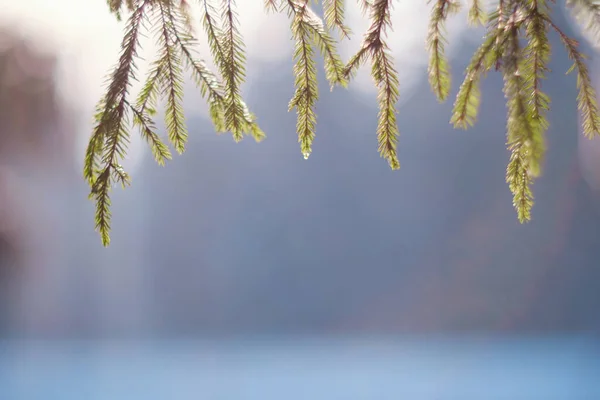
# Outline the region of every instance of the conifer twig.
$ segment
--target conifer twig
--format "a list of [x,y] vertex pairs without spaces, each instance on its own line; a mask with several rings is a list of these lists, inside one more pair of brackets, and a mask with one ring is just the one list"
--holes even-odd
[[427,40],[430,56],[428,68],[429,82],[432,89],[439,101],[445,101],[449,93],[451,84],[450,71],[447,59],[445,55],[445,44],[447,41],[444,35],[444,24],[449,15],[457,12],[460,8],[460,4],[453,0],[435,0],[431,15],[430,21],[429,32]]
[[578,50],[578,41],[569,37],[552,21],[547,19],[548,24],[558,33],[563,44],[567,51],[569,57],[573,62],[573,66],[566,72],[569,73],[576,69],[577,71],[577,87],[579,91],[577,99],[582,118],[582,126],[584,134],[590,138],[600,134],[600,114],[597,101],[597,96],[588,71],[585,61],[586,56]]
[[394,67],[391,53],[385,39],[387,29],[391,27],[391,15],[392,0],[374,0],[363,7],[369,11],[369,18],[371,25],[364,37],[361,48],[348,62],[345,69],[346,76],[350,77],[354,75],[359,67],[369,58],[371,62],[371,75],[378,89],[379,114],[377,131],[380,155],[387,160],[392,169],[398,169],[400,165],[396,150],[399,132],[396,119],[396,106],[399,96],[399,83],[397,73]]
[[[335,85],[346,86],[348,80],[344,74],[344,66],[337,52],[334,39],[330,35],[324,23],[308,5],[308,0],[287,0],[289,13],[292,18],[291,29],[295,45],[293,57],[296,62],[294,67],[295,83],[295,92],[288,106],[288,110],[297,109],[297,130],[301,151],[305,159],[310,156],[315,135],[316,121],[315,105],[319,97],[313,46],[316,45],[325,61],[325,74],[332,90]],[[331,24],[343,23],[343,12],[338,10],[334,20],[330,20]]]
[[111,218],[110,205],[110,191],[114,181],[120,182],[124,187],[131,181],[128,175],[119,163],[125,156],[129,139],[129,134],[127,125],[128,109],[126,99],[131,83],[135,78],[136,67],[135,62],[138,55],[140,32],[143,20],[149,1],[135,1],[135,8],[128,21],[122,45],[121,55],[118,63],[111,76],[107,92],[99,104],[96,116],[96,124],[88,145],[84,165],[84,176],[88,181],[91,187],[90,197],[94,198],[96,202],[96,228],[99,232],[104,245],[108,245],[110,241],[109,235]]
[[[91,188],[90,196],[96,201],[96,228],[106,246],[110,240],[110,190],[114,183],[129,184],[130,178],[119,163],[126,156],[130,121],[150,147],[156,162],[163,166],[171,157],[169,147],[162,142],[153,119],[160,101],[164,102],[168,140],[179,154],[184,151],[188,134],[183,111],[184,69],[189,72],[209,106],[210,115],[217,133],[229,131],[237,142],[247,133],[260,142],[265,136],[242,97],[242,86],[245,79],[245,51],[238,20],[235,0],[198,0],[202,12],[201,20],[217,72],[213,73],[195,53],[197,43],[188,0],[106,0],[110,12],[119,19],[129,13],[118,63],[109,77],[106,93],[97,105],[94,128],[85,154],[84,175]],[[486,33],[481,44],[472,57],[455,100],[450,123],[456,128],[467,128],[475,123],[480,102],[480,80],[492,69],[503,75],[507,110],[506,136],[510,157],[506,173],[519,221],[529,221],[533,198],[531,183],[542,171],[550,98],[542,90],[551,50],[547,35],[549,29],[557,32],[573,64],[569,71],[577,71],[578,104],[584,134],[590,138],[600,134],[600,112],[584,54],[580,52],[578,42],[564,33],[551,19],[551,10],[556,6],[553,0],[497,0],[490,13],[484,9],[483,0],[470,0],[468,18],[470,25],[485,25]],[[345,65],[339,56],[331,32],[336,29],[344,39],[352,34],[344,22],[345,0],[322,0],[324,20],[311,9],[309,0],[264,0],[264,9],[273,12],[287,11],[295,46],[293,56],[296,87],[288,108],[297,112],[297,135],[305,159],[311,154],[316,126],[316,104],[319,97],[314,49],[318,50],[324,60],[326,78],[331,86],[346,86],[362,64],[370,63],[372,77],[378,90],[378,115],[377,134],[380,154],[394,170],[400,167],[396,149],[399,133],[396,117],[399,83],[391,52],[386,41],[391,24],[392,0],[356,0],[370,24],[359,49]],[[427,45],[429,52],[428,72],[431,89],[441,102],[448,98],[451,88],[449,64],[445,55],[445,24],[448,17],[459,9],[459,0],[427,0],[432,6]],[[134,100],[128,98],[131,84],[136,78],[136,63],[145,21],[158,40],[159,54],[150,64],[150,68],[140,92]],[[600,46],[600,3],[596,0],[566,0],[566,4],[596,46]]]

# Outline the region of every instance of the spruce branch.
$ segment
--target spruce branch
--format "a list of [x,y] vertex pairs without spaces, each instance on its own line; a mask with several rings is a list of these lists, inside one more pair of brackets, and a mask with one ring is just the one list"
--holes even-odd
[[489,21],[489,25],[488,30],[496,30],[498,33],[496,37],[496,43],[494,48],[495,54],[495,67],[497,71],[500,70],[502,63],[502,47],[506,42],[502,39],[505,39],[505,24],[511,11],[511,7],[515,0],[498,0],[498,4],[495,10],[491,12],[488,19]]
[[478,25],[485,25],[487,18],[487,13],[484,11],[482,2],[484,0],[471,0],[471,6],[469,9],[468,18],[470,24],[475,26]]
[[[217,133],[227,132],[225,121],[225,102],[222,85],[215,75],[211,72],[203,61],[196,59],[190,49],[180,42],[181,51],[183,55],[184,61],[196,84],[199,88],[202,96],[207,98],[209,106],[209,113],[214,126]],[[249,123],[255,124],[253,120]]]
[[[225,116],[225,104],[226,104],[223,84],[214,73],[209,70],[204,61],[198,59],[194,49],[198,44],[191,29],[186,26],[184,30],[174,30],[173,34],[183,58],[184,64],[191,73],[196,84],[199,88],[203,97],[208,100],[209,112],[217,134],[227,131]],[[240,97],[239,101],[243,110],[243,115],[245,123],[244,131],[249,132],[257,142],[262,141],[266,136],[256,122],[256,118],[249,110],[245,102]],[[177,12],[170,15],[172,22],[172,26],[177,26]]]
[[138,126],[142,137],[146,140],[150,147],[155,160],[160,166],[164,166],[167,160],[172,160],[172,155],[167,145],[163,143],[159,136],[156,132],[156,128],[155,124],[149,115],[140,110],[133,105],[128,104],[133,114],[134,125]]
[[364,37],[362,45],[358,52],[350,59],[345,69],[345,75],[349,77],[355,74],[357,70],[368,58],[371,62],[371,74],[378,89],[378,99],[379,107],[377,131],[380,155],[387,160],[392,169],[398,169],[400,165],[397,156],[396,149],[399,132],[396,119],[396,105],[399,95],[399,83],[397,73],[393,64],[393,60],[385,39],[387,29],[391,27],[391,15],[392,0],[373,0],[368,6],[371,25]]
[[343,36],[341,37],[349,38],[351,31],[349,27],[344,24],[345,4],[345,0],[323,0],[323,7],[325,19],[326,24],[329,29],[337,28]]
[[[178,152],[183,152],[188,135],[183,112],[183,70],[189,72],[207,103],[217,133],[230,131],[237,142],[247,133],[258,141],[266,137],[240,94],[245,77],[245,54],[234,0],[198,0],[202,10],[201,20],[217,70],[214,74],[194,51],[197,44],[188,0],[106,0],[110,12],[120,19],[123,13],[129,13],[118,63],[108,78],[106,93],[97,104],[94,127],[85,153],[84,176],[91,188],[90,197],[96,201],[96,228],[106,246],[110,240],[110,190],[115,182],[125,187],[131,180],[120,164],[126,153],[130,138],[130,121],[148,144],[157,163],[162,165],[172,157],[167,145],[160,140],[153,118],[159,101],[164,101],[167,136]],[[577,69],[578,106],[582,117],[583,132],[590,138],[600,133],[600,111],[585,59],[577,41],[563,33],[550,18],[554,0],[497,0],[494,10],[488,13],[483,8],[483,0],[471,0],[468,16],[471,25],[487,25],[483,42],[473,55],[455,100],[450,122],[456,127],[467,128],[475,123],[480,101],[480,80],[493,68],[503,75],[507,110],[507,144],[510,154],[506,177],[520,222],[528,222],[533,202],[532,183],[541,172],[545,148],[544,136],[548,126],[549,97],[542,90],[551,50],[547,35],[549,28],[557,32],[573,64],[568,73]],[[324,21],[310,8],[310,0],[263,0],[266,11],[288,11],[295,46],[293,56],[294,63],[295,90],[288,109],[296,109],[298,139],[305,157],[309,157],[315,135],[316,117],[315,108],[318,96],[315,48],[323,56],[326,77],[332,88],[336,85],[345,86],[361,65],[370,64],[372,77],[378,90],[378,119],[377,132],[380,155],[395,169],[400,168],[396,149],[399,132],[396,118],[399,84],[392,56],[386,41],[387,30],[392,28],[390,19],[392,0],[357,0],[370,25],[356,54],[344,65],[339,57],[331,31],[339,30],[343,39],[351,34],[344,22],[345,0],[323,0]],[[432,6],[427,45],[430,54],[428,69],[430,86],[441,102],[448,97],[450,88],[450,69],[443,50],[446,43],[444,25],[449,15],[458,10],[460,0],[427,0]],[[158,58],[152,62],[140,93],[132,100],[127,98],[132,81],[136,79],[136,60],[145,21],[154,33],[159,46]],[[566,0],[566,5],[596,45],[600,45],[600,3],[596,0]]]
[[222,77],[223,83],[219,85],[222,87],[223,113],[220,112],[219,100],[214,96],[209,99],[213,120],[218,122],[219,114],[223,122],[224,130],[219,123],[215,124],[218,131],[231,131],[235,141],[241,140],[243,134],[251,134],[257,142],[264,139],[265,135],[256,122],[256,118],[249,110],[241,95],[241,88],[245,75],[245,58],[242,39],[237,27],[238,23],[233,1],[222,0],[220,15],[211,0],[200,0],[202,7],[202,22],[208,41],[211,53]]
[[129,177],[120,165],[120,161],[125,157],[129,138],[127,122],[128,110],[126,97],[131,83],[135,78],[136,67],[135,62],[138,57],[140,32],[148,1],[135,1],[135,8],[128,21],[121,47],[121,53],[119,61],[109,79],[108,91],[99,104],[96,116],[96,124],[89,142],[84,163],[84,175],[91,187],[90,195],[96,202],[96,228],[100,233],[102,241],[105,246],[109,244],[110,240],[109,234],[111,217],[110,208],[110,190],[114,181],[118,181],[124,186],[129,184]]
[[221,0],[221,19],[222,25],[219,30],[220,34],[217,38],[222,52],[222,58],[217,60],[224,82],[225,88],[225,120],[226,128],[231,131],[235,140],[240,142],[242,135],[248,132],[246,120],[247,117],[245,108],[242,103],[241,92],[241,86],[245,78],[245,57],[243,41],[238,28],[239,23],[235,7],[235,0]]
[[528,154],[523,143],[517,142],[509,144],[508,148],[511,153],[506,172],[506,180],[513,195],[513,205],[517,212],[519,222],[524,223],[531,220],[531,209],[533,205],[533,194],[531,190],[532,178],[528,171]]
[[432,89],[439,101],[444,101],[449,94],[451,83],[450,71],[444,48],[447,41],[444,36],[444,24],[449,15],[457,12],[460,8],[460,4],[454,0],[435,0],[431,14],[429,32],[427,39],[427,43],[430,55],[428,69],[429,82]]
[[144,85],[141,90],[136,101],[136,106],[139,111],[147,113],[150,115],[155,115],[158,98],[159,93],[163,83],[161,81],[164,76],[163,65],[158,61],[152,62],[152,64]]
[[493,65],[495,61],[495,47],[497,39],[498,31],[494,30],[487,34],[485,40],[475,53],[472,58],[466,70],[466,75],[464,80],[460,87],[454,103],[452,117],[450,122],[456,128],[466,129],[474,124],[476,120],[481,97],[480,88],[480,82],[481,78]]
[[312,145],[315,135],[316,118],[315,107],[319,96],[317,83],[316,66],[313,47],[316,45],[325,61],[325,75],[330,84],[332,90],[335,85],[346,86],[347,79],[344,73],[344,65],[339,56],[335,45],[335,41],[328,32],[326,26],[318,16],[308,5],[308,0],[287,0],[288,12],[292,19],[291,24],[292,35],[295,42],[293,58],[296,62],[294,67],[295,83],[295,92],[288,106],[289,111],[296,109],[297,115],[297,132],[302,154],[306,160],[312,152]]
[[171,6],[167,3],[158,2],[158,6],[161,20],[159,37],[158,41],[160,48],[158,64],[163,75],[159,82],[163,84],[160,89],[166,96],[165,122],[169,139],[179,154],[184,152],[188,136],[183,109],[183,75],[181,67],[181,59],[175,35],[179,28],[172,17],[174,11]]
[[335,85],[345,87],[347,84],[347,79],[344,73],[344,65],[337,51],[335,40],[331,36],[322,20],[318,16],[306,3],[301,2],[304,0],[294,0],[289,2],[290,8],[295,16],[299,17],[298,22],[310,35],[310,44],[318,47],[320,54],[324,57],[326,78],[329,82],[332,90]]
[[582,126],[584,134],[589,138],[600,135],[600,114],[597,101],[597,96],[588,71],[585,61],[586,58],[584,54],[580,52],[578,48],[579,44],[576,40],[569,37],[557,26],[549,19],[547,19],[548,24],[558,33],[563,44],[567,51],[569,57],[573,62],[573,66],[566,72],[569,73],[576,69],[577,71],[577,87],[579,91],[577,98],[578,104],[582,119]]
[[313,48],[310,42],[311,30],[308,22],[309,16],[308,0],[289,0],[288,4],[293,16],[291,27],[293,38],[295,42],[293,57],[295,61],[294,69],[295,83],[295,92],[287,107],[289,111],[296,109],[297,115],[297,127],[298,141],[301,147],[301,152],[306,160],[312,152],[312,145],[315,135],[316,116],[315,105],[318,98],[317,75]]
[[529,166],[529,173],[536,178],[541,172],[541,164],[545,151],[545,143],[544,136],[549,126],[546,116],[550,106],[550,98],[541,90],[542,82],[548,69],[547,64],[550,58],[550,46],[547,36],[548,28],[544,20],[548,17],[549,10],[544,0],[533,0],[528,6],[528,12],[524,22],[525,26],[525,37],[528,43],[524,50],[523,76],[525,80],[525,93],[529,94],[530,118],[529,122],[534,135],[531,140],[535,141],[530,150],[535,153],[531,158],[531,162]]
[[532,122],[534,104],[527,99],[532,95],[528,90],[527,80],[523,75],[526,71],[524,55],[520,45],[519,27],[515,23],[519,17],[518,7],[515,7],[515,11],[507,22],[506,28],[507,42],[503,55],[503,63],[504,91],[507,101],[507,138],[508,148],[511,154],[506,174],[506,180],[513,195],[513,204],[517,212],[518,218],[521,223],[529,221],[531,217],[531,208],[533,204],[533,195],[531,189],[534,176],[532,172],[541,161],[544,151],[542,143],[541,133]]

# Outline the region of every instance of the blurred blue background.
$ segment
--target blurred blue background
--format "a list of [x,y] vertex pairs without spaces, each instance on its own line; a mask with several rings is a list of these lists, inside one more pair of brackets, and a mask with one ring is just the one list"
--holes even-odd
[[[501,78],[493,73],[484,81],[479,123],[468,132],[454,130],[448,125],[452,103],[438,104],[427,85],[425,69],[406,64],[406,53],[413,45],[421,51],[423,37],[418,36],[397,45],[396,55],[405,88],[399,110],[401,171],[392,172],[378,155],[375,133],[377,113],[374,92],[336,89],[332,94],[323,80],[314,153],[305,162],[296,143],[294,114],[285,112],[293,90],[292,61],[250,57],[247,100],[269,138],[262,143],[233,143],[230,135],[217,136],[202,113],[189,114],[189,149],[162,169],[146,154],[133,163],[133,187],[114,191],[112,245],[104,250],[93,228],[93,209],[77,163],[81,150],[71,149],[44,166],[36,156],[5,165],[3,213],[23,232],[17,241],[26,260],[24,268],[3,267],[1,285],[0,399],[345,399],[600,399],[600,342],[600,145],[583,138],[578,130],[575,77],[563,75],[570,65],[556,37],[551,37],[554,54],[545,90],[553,99],[544,175],[535,184],[536,203],[531,224],[518,224],[504,176],[508,155],[505,149],[505,110]],[[457,43],[451,54],[456,93],[479,32],[454,28]],[[65,106],[68,121],[79,136],[89,134],[89,113]],[[63,43],[76,31],[89,35],[96,27],[67,26]],[[87,91],[75,85],[75,92],[65,92],[70,107]],[[561,27],[579,37],[562,13],[554,13]],[[406,17],[424,19],[420,7],[405,6]],[[78,59],[75,50],[61,50],[59,59]],[[594,78],[599,78],[600,67],[594,57],[590,62]],[[30,119],[45,128],[46,119],[30,113]],[[2,243],[11,243],[13,231],[4,229]],[[14,23],[25,15],[14,11]],[[103,61],[108,69],[115,54]],[[7,152],[20,155],[21,146]]]

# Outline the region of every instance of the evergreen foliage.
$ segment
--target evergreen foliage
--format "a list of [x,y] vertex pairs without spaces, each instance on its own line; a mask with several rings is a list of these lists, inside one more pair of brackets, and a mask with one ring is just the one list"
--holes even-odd
[[[106,93],[99,103],[93,132],[86,152],[84,175],[91,187],[91,197],[96,201],[96,227],[105,246],[110,243],[110,190],[115,183],[129,185],[130,179],[120,163],[125,156],[132,126],[136,126],[149,145],[156,160],[161,165],[171,158],[169,147],[159,139],[153,119],[159,99],[165,103],[165,121],[169,141],[179,154],[184,151],[188,135],[182,108],[184,69],[192,76],[209,106],[211,116],[216,132],[230,132],[236,142],[248,135],[260,142],[265,136],[242,98],[240,89],[245,77],[245,59],[243,39],[240,34],[235,0],[197,0],[202,10],[202,24],[217,71],[212,73],[195,52],[196,42],[188,0],[107,0],[110,11],[118,18],[128,15],[119,61],[109,76]],[[470,0],[468,16],[470,24],[485,26],[486,34],[472,58],[458,92],[450,121],[454,127],[466,129],[475,123],[480,102],[480,81],[491,69],[503,75],[507,109],[507,145],[510,155],[506,176],[519,221],[530,221],[533,202],[532,183],[540,175],[545,149],[544,134],[548,127],[547,115],[551,99],[541,90],[551,52],[548,36],[551,32],[558,35],[573,63],[569,71],[577,74],[578,102],[584,133],[590,138],[600,134],[600,113],[586,63],[577,41],[567,35],[553,22],[552,12],[557,6],[554,0],[495,0],[490,10],[486,10],[482,0]],[[306,160],[310,155],[316,127],[315,105],[319,95],[316,74],[315,47],[324,60],[326,77],[332,87],[345,87],[361,65],[368,63],[378,92],[379,109],[377,131],[380,155],[387,160],[392,170],[400,167],[396,149],[399,132],[396,120],[396,106],[399,96],[399,80],[386,39],[392,28],[390,14],[395,0],[358,0],[370,25],[356,54],[345,65],[338,54],[332,32],[337,31],[342,40],[353,34],[344,23],[345,0],[322,0],[324,19],[313,10],[316,0],[264,0],[265,11],[287,13],[294,42],[294,58],[295,91],[288,107],[297,112],[297,132],[301,152]],[[450,68],[444,53],[444,23],[463,6],[459,0],[428,0],[432,8],[427,45],[430,55],[428,74],[432,90],[440,101],[446,100],[450,92]],[[600,46],[600,3],[596,0],[566,0],[566,5],[596,44]],[[137,77],[136,65],[141,40],[147,31],[151,31],[160,48],[137,98],[131,98],[130,85]]]

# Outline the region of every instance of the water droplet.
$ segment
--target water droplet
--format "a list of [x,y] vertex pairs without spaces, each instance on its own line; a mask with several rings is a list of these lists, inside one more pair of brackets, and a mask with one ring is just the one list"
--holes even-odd
[[304,151],[303,156],[306,161],[309,157],[310,155],[310,152],[305,152]]

